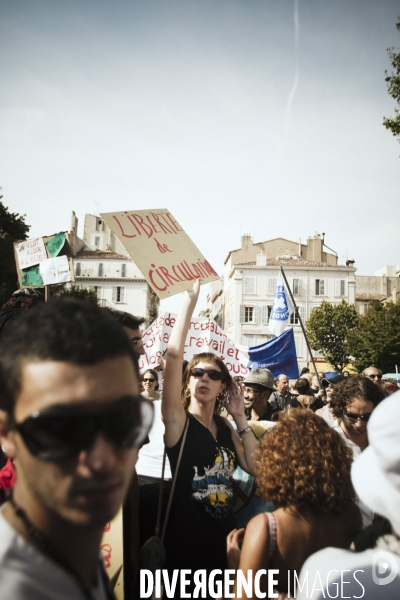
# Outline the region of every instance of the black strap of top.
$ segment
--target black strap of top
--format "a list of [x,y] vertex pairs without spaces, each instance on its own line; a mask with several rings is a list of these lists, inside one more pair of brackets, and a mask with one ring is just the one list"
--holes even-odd
[[162,494],[163,488],[164,476],[166,457],[166,447],[164,444],[164,452],[162,470],[162,474],[160,484],[160,488],[158,505],[157,520],[155,534],[158,538],[159,536],[162,541],[164,540],[169,517],[174,492],[180,463],[186,439],[187,432],[189,424],[189,418],[187,417],[184,431],[182,441],[179,452],[176,469],[173,478],[171,490],[169,497],[163,526],[161,536],[159,535],[160,529],[161,514],[162,504]]

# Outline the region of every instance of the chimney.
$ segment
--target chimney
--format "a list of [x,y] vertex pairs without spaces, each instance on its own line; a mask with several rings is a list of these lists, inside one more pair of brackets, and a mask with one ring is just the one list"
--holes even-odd
[[307,260],[315,262],[322,262],[323,243],[323,239],[317,234],[312,238],[308,238],[307,243]]
[[256,255],[256,266],[266,266],[266,262],[267,256],[261,251],[260,253]]
[[241,239],[241,249],[247,249],[251,244],[252,246],[252,239],[250,234],[248,233],[244,233]]

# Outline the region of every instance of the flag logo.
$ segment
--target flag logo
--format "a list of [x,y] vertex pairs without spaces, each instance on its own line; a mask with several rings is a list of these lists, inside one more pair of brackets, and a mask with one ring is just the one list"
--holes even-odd
[[269,320],[269,328],[271,332],[278,336],[283,332],[291,314],[294,310],[294,306],[290,298],[286,292],[282,273],[280,273],[278,278],[274,301]]
[[272,309],[270,317],[275,320],[282,320],[287,321],[289,317],[289,310],[286,298],[284,287],[281,285],[277,285],[276,292]]

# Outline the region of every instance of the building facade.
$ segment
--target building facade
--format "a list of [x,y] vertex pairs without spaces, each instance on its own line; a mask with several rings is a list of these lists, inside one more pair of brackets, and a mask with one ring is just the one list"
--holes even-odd
[[[229,252],[225,264],[225,272],[219,290],[217,284],[209,295],[207,310],[210,316],[222,313],[221,325],[228,335],[237,343],[249,347],[259,345],[275,337],[268,327],[269,315],[272,308],[280,268],[283,268],[296,302],[303,323],[307,320],[312,310],[325,300],[332,303],[340,303],[343,299],[350,304],[355,304],[355,272],[354,261],[347,261],[347,265],[338,265],[338,258],[335,253],[326,251],[323,234],[308,239],[306,245],[281,238],[255,244],[249,235],[243,235],[241,248]],[[288,327],[293,327],[299,366],[306,366],[309,359],[306,345],[297,316],[293,313]]]
[[147,282],[143,275],[114,234],[100,217],[93,215],[85,215],[84,233],[83,240],[77,236],[78,220],[73,212],[70,236],[73,253],[73,261],[76,284],[84,288],[91,288],[96,290],[100,305],[118,309],[146,319],[147,326],[158,317],[159,299]]
[[386,266],[379,270],[372,276],[356,276],[356,309],[359,314],[365,314],[373,300],[377,300],[385,303],[389,301],[395,302],[400,299],[400,265],[396,266]]

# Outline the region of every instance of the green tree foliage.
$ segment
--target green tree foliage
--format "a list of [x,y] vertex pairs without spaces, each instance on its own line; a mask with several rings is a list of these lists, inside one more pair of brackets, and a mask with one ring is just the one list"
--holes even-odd
[[314,308],[306,324],[306,329],[310,344],[312,349],[320,351],[325,360],[331,364],[335,370],[341,372],[344,367],[350,362],[351,350],[349,349],[348,338],[350,332],[354,331],[358,323],[358,316],[354,306],[350,305],[343,301],[339,304],[333,304],[323,301],[320,307]]
[[391,302],[384,304],[378,301],[372,302],[370,307],[366,314],[359,317],[359,325],[356,331],[353,331],[349,340],[351,352],[355,358],[354,365],[360,371],[371,365],[375,366],[385,372],[394,372],[396,363],[400,368],[400,300],[395,303]]
[[25,217],[15,213],[10,213],[7,207],[1,202],[2,196],[0,198],[0,306],[9,299],[14,291],[18,289],[18,279],[15,261],[13,242],[27,239],[30,226],[25,223]]
[[[385,71],[388,92],[396,101],[399,106],[400,104],[400,52],[396,52],[393,47],[388,49],[388,53],[393,69],[392,73],[389,76],[387,71]],[[395,116],[392,118],[384,118],[383,124],[387,129],[391,131],[394,136],[398,137],[400,142],[400,108],[394,108]],[[395,25],[400,33],[400,19]]]
[[65,284],[55,286],[51,286],[51,293],[50,291],[52,297],[67,298],[73,298],[90,302],[98,305],[98,299],[96,291],[94,288],[81,288],[78,286],[73,284],[69,287],[65,286]]

